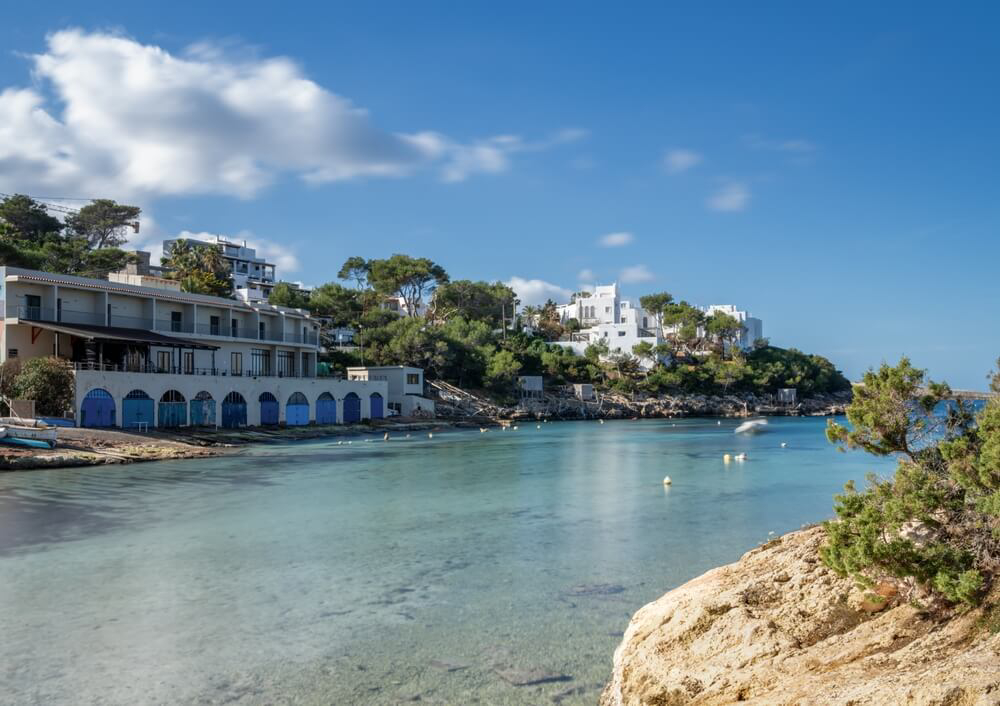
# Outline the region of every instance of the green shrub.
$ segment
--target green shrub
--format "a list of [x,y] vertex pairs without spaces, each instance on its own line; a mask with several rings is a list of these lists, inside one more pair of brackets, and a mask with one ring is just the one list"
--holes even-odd
[[36,415],[62,416],[73,407],[75,396],[75,380],[72,371],[65,362],[55,357],[29,359],[22,364],[20,372],[14,380],[12,390],[14,398],[35,400]]
[[896,455],[900,460],[892,479],[882,480],[869,476],[867,489],[859,492],[849,483],[844,494],[835,497],[836,520],[823,524],[828,538],[820,554],[825,564],[841,575],[849,575],[868,587],[883,576],[911,580],[952,603],[974,605],[985,595],[1000,560],[1000,400],[992,399],[977,416],[961,403],[949,401],[946,412],[940,406],[951,394],[946,384],[925,383],[925,371],[914,368],[905,357],[895,367],[883,364],[879,370],[867,372],[847,411],[850,428],[831,421],[826,432],[830,441],[847,448],[859,448],[880,456]]

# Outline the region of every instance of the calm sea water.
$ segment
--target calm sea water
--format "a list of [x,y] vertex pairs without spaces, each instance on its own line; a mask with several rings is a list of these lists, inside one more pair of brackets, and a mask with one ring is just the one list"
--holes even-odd
[[[12,704],[256,704],[260,703],[381,704],[401,703],[494,704],[594,703],[610,671],[611,655],[632,612],[664,591],[741,554],[769,537],[830,516],[832,495],[847,481],[890,465],[860,454],[840,454],[824,441],[822,419],[774,419],[767,433],[748,438],[731,433],[737,422],[704,420],[522,424],[519,431],[455,432],[338,445],[327,441],[257,448],[235,457],[129,466],[0,474],[0,702]],[[528,687],[510,684],[545,673],[565,679]],[[747,452],[748,461],[724,465],[725,452]]]

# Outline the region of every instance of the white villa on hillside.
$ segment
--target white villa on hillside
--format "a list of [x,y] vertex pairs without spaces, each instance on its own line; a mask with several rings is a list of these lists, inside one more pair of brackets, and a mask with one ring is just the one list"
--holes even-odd
[[351,381],[316,377],[319,347],[317,322],[304,310],[182,292],[168,279],[160,286],[138,286],[127,281],[132,275],[115,276],[119,281],[92,279],[0,266],[0,298],[6,316],[0,334],[0,361],[55,355],[66,360],[75,370],[76,388],[75,417],[79,426],[136,428],[196,425],[231,427],[285,423],[289,425],[346,423],[384,416],[388,387],[386,381]]
[[[597,286],[591,296],[578,296],[568,304],[558,306],[557,311],[564,326],[573,319],[581,325],[581,329],[570,334],[570,340],[553,342],[568,348],[581,355],[589,345],[604,341],[612,354],[632,353],[634,346],[642,342],[647,342],[655,346],[663,342],[671,330],[665,327],[658,327],[654,316],[628,300],[621,300],[617,284]],[[713,305],[702,309],[707,315],[719,312],[731,315],[744,325],[738,344],[743,349],[751,349],[755,342],[763,338],[763,327],[761,319],[753,317],[732,305]],[[640,365],[646,369],[654,365],[652,360],[641,360]]]
[[[642,342],[647,342],[654,346],[664,342],[662,332],[657,329],[655,319],[640,307],[635,306],[629,301],[620,298],[617,284],[596,287],[591,296],[575,298],[573,302],[557,307],[561,322],[566,325],[573,318],[581,324],[582,329],[570,335],[570,340],[553,342],[557,345],[569,348],[578,354],[583,354],[587,347],[601,341],[605,342],[612,354],[632,354],[634,346]],[[647,368],[652,367],[653,360],[641,360],[640,365]]]

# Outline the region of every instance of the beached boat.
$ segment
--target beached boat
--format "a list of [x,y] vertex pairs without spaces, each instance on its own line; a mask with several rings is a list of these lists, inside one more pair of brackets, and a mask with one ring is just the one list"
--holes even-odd
[[767,431],[768,420],[764,419],[755,419],[744,422],[734,429],[734,433],[739,434],[743,433],[754,434],[758,434]]
[[11,445],[39,448],[55,448],[57,441],[57,428],[52,426],[37,423],[33,424],[27,420],[22,420],[18,423],[14,424],[7,422],[0,429],[0,443]]

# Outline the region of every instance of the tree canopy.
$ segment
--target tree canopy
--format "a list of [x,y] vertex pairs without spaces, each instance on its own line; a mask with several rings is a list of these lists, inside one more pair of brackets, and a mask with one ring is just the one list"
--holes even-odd
[[448,282],[449,278],[443,267],[426,258],[416,258],[401,254],[395,254],[386,259],[376,259],[368,262],[368,279],[377,293],[388,296],[392,295],[399,296],[404,302],[407,315],[411,317],[417,317],[426,295],[432,292],[438,286]]
[[229,264],[212,244],[185,239],[178,239],[172,245],[171,250],[161,258],[161,265],[171,278],[179,280],[183,291],[229,298],[232,293],[232,276]]
[[97,199],[66,218],[66,229],[75,236],[85,238],[91,248],[98,249],[123,245],[127,239],[126,233],[135,227],[141,211],[139,207],[120,204],[108,199]]

